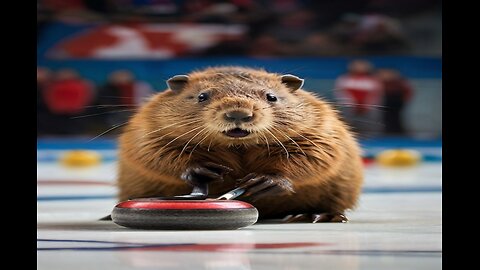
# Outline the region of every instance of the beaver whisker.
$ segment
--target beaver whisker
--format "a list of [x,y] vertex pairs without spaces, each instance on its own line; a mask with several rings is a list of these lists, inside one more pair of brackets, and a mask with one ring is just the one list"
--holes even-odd
[[167,133],[159,137],[153,138],[150,139],[149,143],[155,143],[160,141],[167,136],[177,131],[175,130],[172,131]]
[[287,127],[291,124],[296,122],[285,120],[280,120],[282,121],[276,120],[274,121],[273,122],[273,123],[281,126],[285,126]]
[[287,161],[289,158],[289,153],[288,151],[281,141],[267,128],[264,130],[267,131],[274,139],[275,140],[278,142],[277,144],[282,147],[285,150],[286,154]]
[[337,107],[346,107],[346,108],[358,106],[362,106],[375,109],[386,109],[389,107],[387,106],[373,104],[369,104],[353,103],[338,101],[339,102],[331,101],[326,101],[324,102]]
[[261,132],[259,132],[260,136],[261,134],[265,140],[267,148],[268,154],[269,157],[271,155],[270,150],[269,143],[267,137]]
[[275,130],[279,133],[293,142],[299,149],[303,154],[304,156],[308,156],[306,154],[297,142],[285,133],[273,127],[270,127]]
[[102,108],[119,107],[140,107],[140,105],[130,104],[102,104],[100,105],[95,105],[83,106],[83,108]]
[[157,149],[157,153],[162,150],[169,145],[178,139],[199,129],[203,127],[201,126],[194,128],[176,137],[170,141],[158,150]]
[[128,124],[129,123],[128,121],[120,124],[115,125],[112,127],[103,132],[96,136],[90,139],[88,142],[90,142],[97,138],[98,138],[111,131],[121,126]]
[[372,108],[388,108],[388,106],[379,105],[371,104],[352,103],[330,103],[334,105],[345,106],[366,106]]
[[[289,115],[275,115],[275,118],[284,121],[288,121],[290,123],[299,123],[297,122],[301,119],[303,120],[305,118],[301,115],[296,115],[293,113]],[[298,119],[299,117],[300,119]]]
[[72,117],[69,118],[72,119],[76,119],[88,117],[101,115],[108,114],[124,112],[128,112],[133,111],[131,112],[138,110],[138,108],[136,108],[134,109],[119,110],[113,111],[103,112],[99,113],[83,115]]
[[292,109],[290,108],[296,109],[304,105],[304,103],[299,103],[298,105],[294,106],[286,106],[282,108],[287,108]]
[[185,121],[178,122],[165,126],[162,127],[158,129],[147,133],[140,137],[141,138],[142,138],[151,134],[154,133],[158,132],[166,128],[179,124],[181,124],[175,127],[180,127],[192,124],[201,122],[201,120],[197,119],[196,120],[185,123]]
[[180,157],[186,149],[191,141],[197,136],[208,128],[209,127],[205,127],[202,129],[189,139],[185,145],[178,156],[177,159],[180,158]]
[[[324,154],[330,155],[324,148],[318,145],[308,138],[299,133],[293,129],[289,128],[292,131],[296,133],[301,137],[308,141],[315,146],[318,150]],[[319,137],[314,137],[317,138]]]
[[150,139],[150,143],[156,143],[160,142],[161,143],[164,138],[169,135],[176,132],[178,130],[174,130],[172,131],[167,133],[157,138],[154,138]]
[[215,137],[212,137],[209,143],[207,150],[207,152],[210,152],[210,148],[213,141],[213,138]]
[[189,155],[188,159],[192,158],[191,157],[191,156],[197,147],[199,145],[208,138],[208,136],[212,134],[214,132],[212,131],[207,131],[207,132],[202,140],[201,140],[194,146]]
[[268,107],[256,108],[252,110],[254,111],[262,110],[270,108],[270,106],[266,106]]
[[[285,106],[281,108],[283,109],[293,109],[295,110],[304,105],[305,104],[302,103],[298,104],[298,105],[294,107],[290,106]],[[252,110],[254,111],[263,110],[271,108],[271,106],[267,106],[266,107],[256,108]],[[285,112],[295,112],[296,114],[296,111],[288,111],[288,110]]]

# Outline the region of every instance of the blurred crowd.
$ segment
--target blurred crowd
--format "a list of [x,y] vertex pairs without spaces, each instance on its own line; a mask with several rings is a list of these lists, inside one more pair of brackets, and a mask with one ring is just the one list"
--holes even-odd
[[[117,70],[108,75],[104,83],[97,85],[84,78],[74,70],[66,68],[53,71],[43,67],[37,67],[37,136],[56,135],[87,135],[96,136],[106,134],[110,135],[117,134],[135,111],[155,93],[149,83],[136,79],[134,74],[127,70]],[[359,59],[348,63],[348,72],[339,76],[335,82],[335,97],[334,104],[339,108],[345,119],[357,134],[368,136],[385,135],[409,135],[403,120],[405,109],[413,95],[413,90],[410,84],[397,70],[388,68],[375,68],[369,61]]]
[[[408,32],[406,21],[411,17],[433,10],[442,10],[440,0],[284,0],[124,0],[37,0],[37,43],[49,25],[57,23],[80,25],[90,24],[111,25],[146,23],[196,25],[220,24],[225,25],[239,25],[246,31],[238,35],[223,34],[212,44],[199,50],[188,51],[180,56],[206,57],[211,56],[294,57],[352,56],[357,58],[379,55],[412,55],[414,39]],[[83,134],[100,135],[104,133],[115,134],[137,108],[154,92],[148,82],[138,80],[130,70],[118,70],[107,75],[103,83],[94,83],[81,76],[78,71],[70,69],[51,70],[45,67],[37,67],[37,124],[38,136],[51,135],[78,135]],[[374,132],[391,135],[405,135],[408,131],[402,120],[405,109],[413,94],[413,89],[405,78],[395,70],[375,67],[367,61],[357,60],[349,64],[347,73],[340,76],[336,81],[335,102],[357,133],[366,134]],[[194,33],[193,40],[201,42],[203,37],[198,33]],[[434,43],[426,42],[427,46],[434,47]],[[132,47],[124,46],[128,51]],[[78,46],[85,46],[75,41]]]
[[113,129],[124,124],[136,109],[146,101],[154,92],[149,83],[136,79],[133,73],[127,70],[118,70],[111,73],[103,85],[97,85],[81,76],[77,71],[67,68],[52,71],[44,67],[37,67],[37,136],[54,135],[77,135],[94,134],[98,135],[111,130],[112,134],[119,131]]
[[336,103],[344,115],[344,119],[348,122],[355,132],[363,136],[369,136],[388,135],[399,136],[408,135],[408,131],[404,123],[404,112],[413,95],[413,89],[409,81],[400,74],[397,70],[389,68],[380,68],[376,69],[369,61],[359,59],[349,63],[348,68],[348,72],[338,77],[335,84],[335,93]]
[[194,52],[194,56],[246,55],[251,56],[319,56],[405,54],[411,53],[412,41],[405,30],[402,19],[436,7],[442,3],[438,0],[407,0],[403,1],[391,0],[277,0],[231,0],[227,1],[209,0],[37,0],[37,16],[39,37],[49,23],[56,22],[80,23],[85,22],[98,22],[115,24],[144,22],[169,23],[243,25],[248,29],[245,35],[222,41],[204,50]]

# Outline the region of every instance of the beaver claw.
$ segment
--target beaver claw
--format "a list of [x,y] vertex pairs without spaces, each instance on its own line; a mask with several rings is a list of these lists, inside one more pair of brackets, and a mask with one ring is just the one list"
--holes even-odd
[[344,223],[348,222],[348,219],[344,214],[340,213],[323,213],[319,214],[305,214],[289,215],[285,217],[282,221],[285,223],[304,222],[312,223],[335,222]]
[[193,165],[187,168],[183,174],[182,172],[181,178],[193,186],[197,183],[209,183],[214,182],[223,181],[224,176],[234,170],[229,167],[211,162],[208,162],[201,165]]
[[251,173],[241,179],[237,180],[237,186],[241,187],[246,189],[246,191],[242,196],[246,197],[251,201],[256,201],[267,196],[274,196],[282,195],[290,193],[294,193],[293,187],[290,181],[280,176],[270,175],[261,175],[257,176],[255,173]]

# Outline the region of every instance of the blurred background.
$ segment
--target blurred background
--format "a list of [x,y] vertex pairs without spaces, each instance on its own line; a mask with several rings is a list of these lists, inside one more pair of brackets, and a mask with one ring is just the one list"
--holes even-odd
[[174,75],[187,73],[193,70],[215,65],[238,65],[263,68],[271,72],[295,74],[305,79],[304,89],[315,92],[333,104],[359,135],[360,139],[400,137],[427,139],[442,139],[442,2],[435,0],[337,0],[333,1],[295,0],[237,0],[225,1],[201,0],[37,0],[37,138],[62,137],[111,138],[117,136],[125,122],[150,95],[166,89],[165,80]]

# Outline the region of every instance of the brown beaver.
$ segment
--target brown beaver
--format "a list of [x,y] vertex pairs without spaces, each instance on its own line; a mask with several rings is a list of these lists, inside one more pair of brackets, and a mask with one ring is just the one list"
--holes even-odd
[[119,164],[118,183],[120,200],[154,196],[171,196],[188,194],[194,182],[209,182],[211,194],[221,195],[241,184],[249,188],[239,199],[252,203],[258,209],[260,218],[279,218],[286,217],[285,221],[346,221],[344,211],[355,207],[360,193],[363,180],[363,169],[359,147],[351,132],[333,108],[326,102],[312,93],[302,90],[303,80],[293,75],[281,75],[260,70],[240,67],[214,67],[184,75],[177,75],[167,81],[168,89],[154,96],[133,116],[119,139]]

